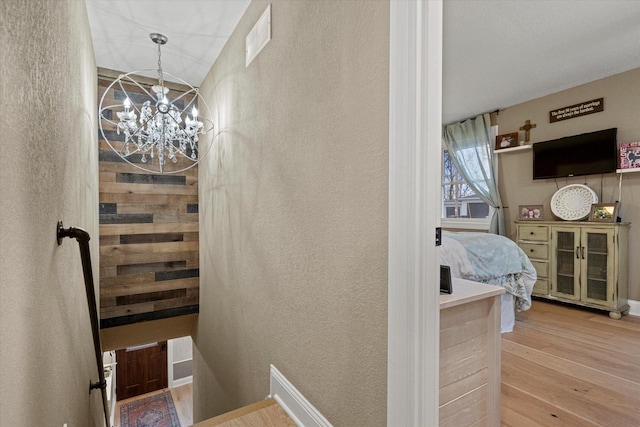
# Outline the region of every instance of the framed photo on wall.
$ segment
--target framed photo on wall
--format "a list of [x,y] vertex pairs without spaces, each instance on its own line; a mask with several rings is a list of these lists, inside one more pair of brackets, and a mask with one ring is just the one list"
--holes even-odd
[[495,150],[499,150],[507,148],[518,147],[518,132],[508,133],[509,134],[498,135],[496,138]]
[[619,206],[619,202],[615,202],[611,203],[592,204],[589,219],[589,221],[604,222],[616,222],[618,214]]
[[522,221],[526,221],[543,220],[543,205],[520,205],[518,209],[518,219]]
[[619,164],[621,169],[640,169],[640,140],[635,142],[620,143],[619,151],[620,157]]

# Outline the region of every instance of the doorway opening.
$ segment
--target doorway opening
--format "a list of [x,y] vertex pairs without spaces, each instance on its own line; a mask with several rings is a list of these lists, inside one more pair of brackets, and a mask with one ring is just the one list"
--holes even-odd
[[138,418],[153,416],[170,418],[182,427],[189,426],[193,424],[193,401],[192,340],[190,336],[131,347],[106,353],[105,358],[110,361],[108,388],[110,388],[111,422],[112,427],[122,427],[136,425]]

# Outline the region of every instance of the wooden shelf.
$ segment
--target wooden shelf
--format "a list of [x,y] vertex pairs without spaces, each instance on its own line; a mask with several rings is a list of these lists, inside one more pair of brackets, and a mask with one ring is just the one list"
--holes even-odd
[[632,168],[628,169],[618,169],[617,168],[616,173],[620,174],[625,173],[640,172],[640,168]]
[[498,150],[494,150],[494,153],[502,153],[520,151],[530,149],[533,147],[530,145],[521,145],[523,146],[519,146],[510,148],[506,148]]

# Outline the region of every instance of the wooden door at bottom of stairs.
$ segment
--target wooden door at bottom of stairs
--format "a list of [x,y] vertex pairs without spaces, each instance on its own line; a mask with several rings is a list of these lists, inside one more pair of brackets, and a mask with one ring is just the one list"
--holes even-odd
[[117,370],[116,383],[116,394],[118,402],[119,401],[168,387],[167,353],[167,342],[163,341],[116,351]]

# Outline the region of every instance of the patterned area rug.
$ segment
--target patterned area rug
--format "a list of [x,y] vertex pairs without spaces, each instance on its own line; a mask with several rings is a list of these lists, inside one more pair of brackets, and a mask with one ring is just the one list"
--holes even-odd
[[121,405],[120,410],[120,419],[121,427],[181,427],[173,400],[170,392],[166,391],[162,393]]

